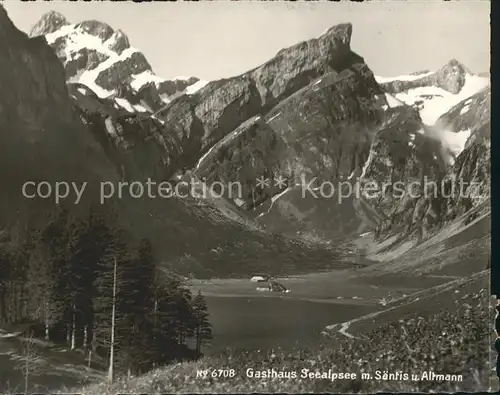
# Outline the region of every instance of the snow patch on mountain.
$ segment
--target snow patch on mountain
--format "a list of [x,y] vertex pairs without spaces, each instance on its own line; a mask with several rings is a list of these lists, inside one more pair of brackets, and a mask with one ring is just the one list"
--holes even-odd
[[465,105],[460,112],[460,115],[463,115],[470,110],[470,105]]
[[117,103],[119,105],[128,111],[132,113],[134,113],[135,112],[133,107],[132,106],[127,100],[119,98],[116,98],[115,100]]
[[401,101],[397,99],[393,95],[389,94],[386,93],[385,96],[389,107],[392,108],[400,107],[401,106],[405,104]]
[[149,83],[159,84],[160,83],[165,81],[165,80],[157,76],[150,71],[146,70],[139,74],[135,75],[132,76],[132,81],[130,85],[134,90],[138,91],[145,85]]
[[[459,93],[455,94],[449,92],[439,87],[433,86],[423,86],[412,88],[402,92],[392,94],[392,96],[405,104],[416,107],[418,109],[423,122],[427,125],[434,125],[439,118],[453,107],[462,101],[472,96],[488,86],[490,82],[488,78],[467,73],[465,76],[465,82]],[[424,73],[426,74],[402,76],[391,78],[376,77],[377,82],[381,83],[395,81],[413,81],[433,74],[435,72]],[[390,101],[391,95],[386,95],[388,102]]]
[[69,24],[71,25],[67,25],[63,26],[55,32],[45,35],[46,40],[49,45],[52,45],[57,39],[62,37],[68,35],[68,36],[75,32],[75,28],[76,24]]
[[206,159],[214,152],[222,146],[224,146],[228,144],[244,133],[246,129],[245,126],[257,123],[261,118],[260,114],[249,119],[240,125],[240,127],[230,133],[209,148],[207,152],[201,156],[193,170],[194,173],[198,172],[203,166]]
[[110,67],[114,64],[119,61],[125,60],[130,57],[133,53],[138,52],[133,48],[128,48],[120,55],[112,56],[98,66],[94,69],[90,70],[86,70],[82,73],[75,79],[70,82],[78,82],[88,86],[91,89],[101,98],[106,98],[113,94],[117,93],[116,89],[110,91],[105,89],[98,85],[96,81],[100,73]]
[[201,89],[209,83],[210,82],[205,80],[201,80],[191,85],[186,88],[185,93],[189,95],[196,93],[197,91]]
[[288,187],[285,189],[277,194],[272,196],[270,205],[267,211],[262,213],[258,215],[258,218],[270,213],[273,207],[275,202],[288,193],[294,189],[293,187]]
[[420,74],[407,75],[403,75],[395,77],[387,77],[375,76],[375,80],[379,83],[382,83],[396,81],[413,81],[421,78],[427,76],[431,75],[435,72],[430,71],[432,72],[427,72]]
[[53,33],[47,34],[45,37],[49,45],[55,45],[57,40],[65,38],[64,49],[65,59],[62,63],[65,65],[72,60],[76,59],[82,49],[94,50],[98,53],[106,56],[107,58],[95,68],[90,70],[83,69],[75,76],[71,78],[69,82],[76,82],[84,84],[94,91],[100,98],[106,98],[117,92],[114,90],[106,90],[95,82],[100,73],[118,62],[126,59],[138,50],[132,47],[125,49],[120,55],[109,47],[112,41],[107,40],[103,42],[101,38],[91,34],[76,24],[73,24],[64,26]]

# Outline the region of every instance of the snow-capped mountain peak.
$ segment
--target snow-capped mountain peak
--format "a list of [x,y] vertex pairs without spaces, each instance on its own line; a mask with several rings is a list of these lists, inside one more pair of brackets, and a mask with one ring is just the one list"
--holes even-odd
[[177,97],[186,94],[192,94],[205,85],[208,81],[201,81],[195,77],[169,80],[157,76],[142,52],[132,46],[128,37],[123,31],[114,29],[106,23],[94,20],[89,20],[77,23],[69,23],[64,16],[55,12],[51,12],[44,15],[31,31],[31,36],[44,35],[48,44],[52,47],[64,66],[68,83],[79,83],[89,87],[100,99],[111,99],[120,98],[117,104],[128,111],[132,108],[142,108],[148,112],[161,108]]
[[452,59],[436,71],[428,71],[389,78],[385,77],[376,77],[377,82],[382,86],[384,90],[406,104],[418,109],[423,122],[428,125],[434,125],[440,117],[456,105],[486,88],[489,84],[489,78],[472,73],[468,68],[456,59]]

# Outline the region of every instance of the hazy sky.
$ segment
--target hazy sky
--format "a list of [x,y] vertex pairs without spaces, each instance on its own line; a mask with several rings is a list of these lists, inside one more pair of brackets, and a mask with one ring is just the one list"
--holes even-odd
[[328,28],[338,23],[349,22],[353,24],[352,48],[361,55],[376,74],[383,76],[393,76],[425,69],[437,69],[454,57],[476,72],[489,71],[490,57],[490,8],[488,0],[464,0],[448,2],[433,0],[411,1],[385,1],[368,3],[334,2],[308,3],[264,2],[255,1],[239,2],[160,3],[138,4],[134,3],[41,1],[24,3],[8,0],[3,3],[14,23],[22,30],[27,32],[45,12],[52,10],[62,12],[71,23],[95,18],[121,29],[128,35],[132,45],[144,53],[157,75],[167,78],[178,76],[195,76],[208,80],[240,74],[270,59],[282,48],[320,35]]

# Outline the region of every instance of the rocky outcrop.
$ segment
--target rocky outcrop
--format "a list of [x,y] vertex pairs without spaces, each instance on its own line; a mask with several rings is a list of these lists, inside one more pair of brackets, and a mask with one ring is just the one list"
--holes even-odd
[[[76,52],[72,58],[67,60],[65,64],[66,76],[69,80],[70,79],[76,76],[83,70],[93,70],[99,66],[103,62],[109,58],[109,55],[103,53],[96,50],[88,49],[82,49]],[[61,59],[65,57],[65,55],[61,55]]]
[[182,145],[172,138],[165,134],[163,125],[149,117],[143,118],[136,115],[132,115],[123,110],[113,108],[107,103],[99,103],[94,99],[89,101],[93,103],[84,107],[81,103],[75,109],[84,124],[104,149],[107,155],[113,163],[116,171],[120,174],[121,178],[128,181],[145,181],[149,178],[156,180],[168,180],[175,172],[176,166],[182,159]]
[[115,31],[114,31],[113,35],[109,38],[109,48],[113,51],[120,55],[122,54],[124,50],[130,48],[130,43],[128,38],[125,34],[124,32],[119,29]]
[[427,125],[434,125],[442,115],[448,112],[455,106],[466,99],[481,91],[489,86],[489,78],[479,75],[471,73],[465,66],[456,60],[453,60],[444,65],[439,71],[398,76],[394,78],[377,77],[377,81],[381,84],[382,88],[389,94],[405,104],[412,106],[419,111],[422,121]]
[[176,94],[176,92],[180,92],[184,91],[187,87],[191,86],[201,80],[195,77],[191,77],[187,79],[180,79],[170,80],[164,81],[159,83],[157,89],[159,95],[165,95],[172,96]]
[[464,150],[457,158],[453,166],[449,169],[444,178],[445,192],[443,198],[445,203],[442,208],[444,220],[449,221],[471,211],[471,215],[465,219],[469,221],[490,209],[491,185],[491,89],[486,89],[459,104],[443,117],[457,131],[466,130],[470,131],[470,136],[467,140]]
[[104,42],[113,36],[114,30],[108,24],[95,20],[88,20],[79,23],[75,25],[75,29],[81,29],[82,31],[99,38]]
[[69,24],[67,20],[63,15],[59,13],[54,11],[50,11],[42,16],[40,20],[34,25],[30,32],[30,37],[34,37],[48,34],[52,33]]
[[349,45],[352,32],[352,27],[349,23],[332,28],[319,38],[298,44],[279,52],[273,59],[259,67],[243,75],[210,83],[190,98],[185,98],[179,101],[175,101],[160,114],[166,121],[177,117],[176,112],[182,113],[187,104],[192,108],[193,114],[203,125],[203,133],[202,150],[206,150],[249,118],[259,114],[264,115],[282,100],[304,87],[317,78],[332,71],[339,72],[356,63],[363,63],[363,59],[351,51]]
[[422,70],[410,73],[410,75],[414,76],[418,76],[423,74],[427,74],[431,72],[431,70],[427,69],[423,69],[425,70]]
[[273,59],[249,73],[259,92],[263,106],[269,109],[286,96],[309,84],[312,80],[331,71],[340,72],[355,63],[363,63],[363,59],[351,51],[350,44],[352,33],[352,24],[342,24],[333,27],[319,38],[297,44],[289,48],[280,51]]
[[151,112],[155,110],[152,109],[161,109],[165,104],[162,98],[160,89],[158,89],[157,85],[151,82],[145,84],[137,91],[132,93],[133,97],[148,104],[152,110]]
[[448,127],[456,132],[465,131],[467,130],[472,132],[471,137],[467,142],[466,146],[472,143],[477,133],[488,133],[482,137],[489,137],[489,125],[491,121],[491,88],[487,88],[462,101],[453,107],[446,113],[441,116],[438,120],[438,125],[443,128]]
[[443,89],[453,94],[456,94],[460,92],[465,83],[465,78],[467,74],[472,74],[465,66],[456,60],[454,59],[450,61],[439,70],[429,75],[426,75],[410,81],[405,81],[397,80],[381,84],[388,93],[398,93],[419,87],[426,86],[435,86]]
[[118,60],[105,69],[99,72],[95,80],[96,84],[107,90],[113,90],[125,83],[130,82],[133,75],[137,75],[145,71],[151,71],[151,67],[143,54],[139,52],[133,52],[126,58]]
[[374,98],[380,91],[370,70],[363,64],[356,64],[350,69],[346,69],[342,73],[332,72],[298,91],[280,103],[263,117],[256,116],[241,124],[237,129],[211,148],[209,153],[202,158],[194,172],[200,177],[208,180],[223,179],[229,182],[241,181],[245,176],[250,182],[245,185],[242,199],[246,207],[253,207],[252,201],[261,202],[265,196],[271,197],[276,190],[272,184],[269,188],[256,187],[257,178],[263,175],[271,177],[280,175],[293,183],[300,182],[300,177],[306,174],[308,179],[315,176],[323,180],[335,180],[356,172],[361,173],[361,167],[368,157],[369,145],[373,137],[371,128],[376,128],[383,116],[383,111]]

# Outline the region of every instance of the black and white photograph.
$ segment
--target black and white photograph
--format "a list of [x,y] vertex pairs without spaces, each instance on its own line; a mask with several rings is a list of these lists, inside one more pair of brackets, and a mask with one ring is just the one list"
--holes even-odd
[[203,1],[197,2],[25,1],[5,0],[0,7],[0,394],[83,394],[88,395],[206,393],[404,393],[500,391],[500,379],[500,301],[491,287],[491,164],[490,1],[480,0],[446,1]]

